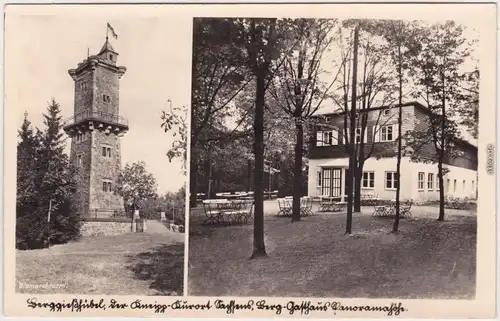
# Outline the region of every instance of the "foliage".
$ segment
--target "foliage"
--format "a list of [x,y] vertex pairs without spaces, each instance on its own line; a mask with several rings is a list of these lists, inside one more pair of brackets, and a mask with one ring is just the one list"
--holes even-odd
[[33,134],[30,123],[26,116],[19,132],[17,179],[18,183],[17,205],[16,214],[16,247],[22,249],[42,248],[54,244],[60,244],[76,239],[80,236],[81,219],[80,214],[77,210],[76,186],[78,178],[78,172],[70,166],[68,157],[64,152],[65,145],[59,106],[56,101],[52,100],[47,109],[47,114],[44,114],[45,131],[37,130],[37,135]]
[[164,128],[165,132],[171,134],[173,140],[171,146],[171,147],[167,153],[167,156],[170,162],[175,158],[182,158],[182,168],[185,174],[186,171],[187,153],[187,137],[188,133],[187,128],[187,118],[188,112],[186,106],[177,107],[173,107],[171,102],[169,99],[170,107],[168,111],[162,111],[161,119],[162,121],[161,127]]
[[126,207],[131,210],[141,209],[146,201],[149,199],[157,197],[157,187],[156,180],[152,174],[146,171],[146,163],[141,161],[139,162],[135,162],[131,164],[126,164],[122,171],[120,172],[115,189],[116,193],[123,197]]

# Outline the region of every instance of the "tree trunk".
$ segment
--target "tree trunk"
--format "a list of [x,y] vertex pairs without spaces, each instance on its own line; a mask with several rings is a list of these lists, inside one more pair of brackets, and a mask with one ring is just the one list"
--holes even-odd
[[[442,73],[442,92],[443,90],[442,97],[441,107],[440,128],[441,133],[440,138],[440,145],[438,161],[438,174],[442,175],[443,171],[443,167],[444,155],[446,149],[445,146],[445,135],[446,107],[445,84],[445,80],[444,73]],[[444,192],[440,192],[440,201],[438,221],[444,221],[445,214],[445,210],[444,205],[445,201]],[[443,190],[442,186],[440,186],[440,190]]]
[[398,121],[398,135],[399,133],[398,142],[397,159],[396,178],[397,182],[396,193],[396,215],[393,226],[393,232],[397,232],[399,227],[400,215],[400,190],[401,184],[400,179],[402,151],[402,138],[401,140],[402,132],[402,65],[401,44],[398,47],[398,66],[399,88],[399,98]]
[[212,190],[213,186],[212,185],[213,178],[212,180],[212,150],[210,146],[209,145],[208,154],[208,189],[207,194],[209,198],[212,198],[213,191]]
[[443,174],[443,163],[440,156],[438,163],[438,177],[440,189],[439,192],[439,214],[438,221],[444,221],[444,215],[445,211],[444,207],[445,203],[444,179]]
[[302,160],[303,138],[303,125],[297,121],[296,124],[296,141],[295,148],[294,171],[293,198],[292,211],[292,222],[300,221],[300,207],[302,188],[301,184],[302,166]]
[[265,92],[265,79],[264,75],[257,75],[256,80],[256,96],[255,107],[254,130],[254,153],[255,157],[254,182],[254,231],[253,252],[251,258],[267,256],[265,248],[264,237],[264,219],[263,196],[264,183],[263,179],[264,167],[264,114]]
[[250,192],[252,189],[251,183],[252,181],[252,160],[249,159],[247,162],[247,192]]
[[361,187],[362,179],[363,163],[358,163],[356,169],[354,177],[354,208],[353,212],[361,212]]
[[357,25],[354,30],[354,39],[353,58],[352,81],[351,109],[349,127],[348,143],[349,165],[348,177],[346,177],[347,181],[347,205],[346,228],[346,234],[352,234],[352,223],[353,201],[353,192],[354,176],[356,169],[356,155],[354,146],[355,142],[355,135],[357,92],[357,69],[359,28]]
[[192,154],[192,157],[190,161],[190,181],[189,194],[189,198],[190,208],[196,208],[197,206],[197,182],[198,166],[197,157]]

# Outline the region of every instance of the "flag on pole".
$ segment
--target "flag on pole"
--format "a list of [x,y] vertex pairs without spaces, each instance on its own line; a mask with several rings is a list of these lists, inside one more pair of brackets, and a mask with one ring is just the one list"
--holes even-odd
[[107,22],[107,27],[109,31],[111,31],[113,37],[116,39],[118,38],[118,36],[115,31],[113,27],[108,23]]

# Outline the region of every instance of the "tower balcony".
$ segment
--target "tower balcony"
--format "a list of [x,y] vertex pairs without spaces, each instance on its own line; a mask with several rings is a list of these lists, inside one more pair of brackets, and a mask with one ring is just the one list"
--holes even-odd
[[117,115],[98,111],[86,110],[66,119],[63,122],[63,127],[64,131],[71,135],[72,133],[76,133],[82,130],[84,126],[88,130],[100,129],[118,134],[122,134],[129,130],[128,121],[125,117]]

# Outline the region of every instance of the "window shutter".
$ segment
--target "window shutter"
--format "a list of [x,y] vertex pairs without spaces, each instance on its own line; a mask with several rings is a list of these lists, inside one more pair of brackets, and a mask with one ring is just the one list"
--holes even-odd
[[340,136],[339,134],[339,130],[337,129],[333,129],[332,132],[332,145],[338,145],[339,143]]
[[323,146],[323,141],[322,143],[323,136],[321,131],[318,131],[317,133],[316,142],[316,146]]
[[398,139],[400,134],[398,130],[399,128],[398,124],[395,124],[391,127],[393,127],[393,132],[395,136],[394,135],[394,140],[397,140]]
[[372,137],[373,142],[379,142],[380,140],[380,127],[381,126],[377,125],[373,127],[373,139]]

